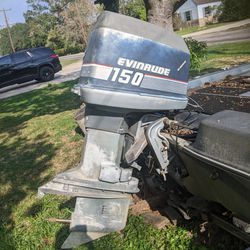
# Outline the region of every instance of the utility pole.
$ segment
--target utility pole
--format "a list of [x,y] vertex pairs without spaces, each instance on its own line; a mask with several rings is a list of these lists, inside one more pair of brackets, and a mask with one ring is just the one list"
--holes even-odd
[[0,12],[3,12],[6,25],[8,32],[8,34],[11,46],[13,52],[15,52],[15,50],[11,34],[10,29],[10,28],[7,17],[6,12],[6,11],[10,11],[12,9],[1,9]]

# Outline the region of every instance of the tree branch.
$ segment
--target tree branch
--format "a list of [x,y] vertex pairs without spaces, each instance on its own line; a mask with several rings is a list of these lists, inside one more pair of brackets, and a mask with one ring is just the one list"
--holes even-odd
[[184,4],[187,0],[179,0],[174,4],[173,13]]

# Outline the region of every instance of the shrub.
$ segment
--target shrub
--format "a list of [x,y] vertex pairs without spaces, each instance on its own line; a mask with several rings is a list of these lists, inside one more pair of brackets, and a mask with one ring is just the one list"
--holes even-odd
[[62,49],[58,49],[54,50],[57,55],[62,56],[66,54],[66,52],[64,48],[60,48]]
[[219,21],[235,21],[245,19],[250,17],[250,1],[248,0],[222,0],[222,3],[220,7],[221,14],[219,17]]
[[74,46],[70,46],[66,48],[66,53],[69,54],[73,54],[81,52],[82,52],[85,50],[81,47],[83,46],[79,46],[78,45]]
[[200,42],[190,37],[184,39],[189,49],[190,53],[190,57],[191,63],[190,68],[191,70],[200,71],[200,68],[202,60],[206,58],[207,54],[207,46],[206,42]]
[[69,54],[73,54],[85,51],[79,46],[74,46],[76,47],[71,47],[58,49],[54,50],[56,54],[60,55],[58,56],[63,56]]

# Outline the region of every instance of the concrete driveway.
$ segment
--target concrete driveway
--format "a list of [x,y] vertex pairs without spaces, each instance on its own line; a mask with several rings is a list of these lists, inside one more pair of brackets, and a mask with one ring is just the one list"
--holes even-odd
[[33,81],[21,84],[17,84],[4,88],[0,89],[0,99],[8,98],[9,97],[28,92],[36,89],[40,89],[45,87],[49,84],[58,84],[62,82],[73,80],[79,78],[82,61],[80,60],[77,62],[64,67],[62,71],[58,72],[55,76],[55,79],[49,82],[44,82],[40,83],[36,81]]

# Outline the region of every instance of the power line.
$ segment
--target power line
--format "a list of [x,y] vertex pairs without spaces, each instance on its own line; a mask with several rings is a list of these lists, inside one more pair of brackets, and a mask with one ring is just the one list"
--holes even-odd
[[10,28],[7,17],[6,12],[7,11],[11,11],[11,9],[1,9],[0,12],[3,12],[6,25],[8,32],[8,34],[11,46],[13,52],[15,52],[14,44],[12,38],[10,30]]

